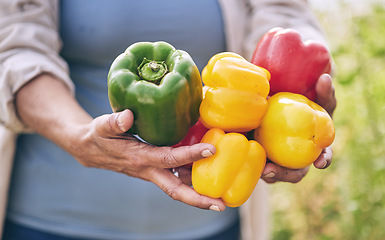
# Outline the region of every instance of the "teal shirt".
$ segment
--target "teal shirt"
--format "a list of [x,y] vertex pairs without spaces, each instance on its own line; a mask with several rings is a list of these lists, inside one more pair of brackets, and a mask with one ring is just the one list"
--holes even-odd
[[[83,167],[72,157],[53,143],[36,134],[26,134],[19,137],[10,194],[7,217],[20,224],[60,234],[97,239],[191,239],[206,237],[224,229],[237,220],[237,209],[228,208],[220,213],[195,208],[173,200],[152,183],[110,171]],[[93,117],[112,112],[108,101],[106,80],[109,67],[115,57],[126,49],[130,44],[140,41],[167,41],[178,49],[182,49],[190,53],[200,70],[204,67],[210,57],[219,52],[225,51],[225,41],[221,11],[216,0],[148,0],[144,1],[106,0],[63,0],[61,4],[60,19],[60,33],[63,40],[62,56],[69,64],[71,75],[76,87],[76,99]]]

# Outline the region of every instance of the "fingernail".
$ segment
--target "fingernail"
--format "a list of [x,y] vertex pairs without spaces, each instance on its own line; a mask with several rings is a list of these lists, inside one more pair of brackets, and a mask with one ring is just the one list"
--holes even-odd
[[274,172],[271,172],[267,174],[263,177],[272,178],[276,175],[275,174]]
[[321,168],[323,169],[327,166],[328,162],[326,160],[324,164]]
[[208,157],[213,155],[213,154],[210,150],[206,149],[202,151],[201,155],[204,157]]
[[215,211],[220,212],[221,211],[219,207],[215,205],[211,205],[209,209]]
[[119,113],[117,120],[119,127],[123,132],[124,132],[128,131],[124,128],[123,122],[124,124],[122,113]]

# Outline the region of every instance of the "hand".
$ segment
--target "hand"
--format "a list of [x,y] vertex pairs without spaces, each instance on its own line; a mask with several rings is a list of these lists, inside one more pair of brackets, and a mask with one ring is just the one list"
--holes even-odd
[[[278,181],[286,182],[297,183],[303,179],[306,175],[309,169],[309,167],[301,169],[290,169],[279,166],[271,162],[268,162],[262,174],[262,178],[268,183],[274,183]],[[335,90],[333,85],[331,76],[328,74],[323,74],[319,79],[316,86],[317,96],[316,102],[324,108],[328,112],[331,117],[336,106]],[[313,164],[316,168],[320,169],[324,169],[330,166],[332,161],[333,153],[331,146],[329,146],[322,151],[319,157],[315,160]]]
[[265,182],[270,183],[274,183],[279,181],[284,182],[297,183],[303,179],[306,175],[309,169],[309,167],[308,167],[301,169],[291,169],[283,167],[269,161],[268,161],[262,174],[262,178]]
[[[335,95],[335,89],[332,82],[332,77],[328,74],[324,74],[320,76],[320,77],[316,85],[317,97],[316,102],[321,106],[328,112],[330,116],[332,116],[337,104],[337,101]],[[320,169],[324,169],[330,166],[332,161],[333,154],[332,147],[330,146],[323,150],[317,160],[313,164],[316,168]]]
[[205,209],[210,209],[218,211],[224,210],[225,206],[222,200],[210,198],[199,194],[172,173],[170,169],[192,162],[211,155],[217,150],[210,144],[196,144],[192,146],[175,148],[167,147],[155,147],[139,141],[131,135],[125,133],[133,124],[133,113],[128,110],[118,113],[104,115],[93,119],[79,104],[62,82],[48,74],[42,74],[31,81],[19,90],[16,96],[16,105],[18,114],[24,123],[43,136],[55,143],[76,158],[84,166],[107,169],[152,182],[158,186],[172,198],[193,206]]
[[168,147],[157,147],[141,142],[129,134],[125,133],[132,125],[133,121],[133,115],[131,111],[127,110],[123,112],[100,116],[87,125],[85,131],[78,137],[79,141],[74,144],[75,148],[72,149],[71,154],[75,156],[77,160],[85,166],[110,170],[152,182],[158,186],[173,199],[199,208],[217,210],[224,210],[225,206],[222,200],[210,198],[199,194],[172,173],[170,169],[176,168],[211,155],[215,152],[215,147],[210,144],[198,144],[176,148]]
[[[309,167],[301,169],[289,169],[270,162],[269,161],[266,165],[261,177],[265,182],[270,183],[274,183],[278,181],[284,182],[297,183],[303,179],[306,175],[308,173]],[[321,153],[317,160],[313,164],[316,168],[320,169],[324,169],[328,167],[331,163],[332,159],[332,155],[333,155],[331,147],[326,147]]]

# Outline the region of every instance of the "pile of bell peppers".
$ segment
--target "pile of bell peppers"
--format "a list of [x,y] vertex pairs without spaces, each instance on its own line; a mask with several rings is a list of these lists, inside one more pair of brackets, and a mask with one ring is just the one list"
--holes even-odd
[[317,97],[316,92],[316,83],[322,74],[331,72],[332,61],[328,50],[323,44],[308,40],[303,42],[299,33],[293,29],[273,28],[264,35],[256,46],[251,62],[268,70],[271,74],[269,99],[268,100],[269,106],[261,124],[254,132],[254,137],[265,149],[268,159],[279,165],[289,168],[296,169],[307,167],[317,159],[323,148],[330,146],[334,140],[335,134],[334,124],[329,114],[320,106],[314,102]]
[[262,174],[267,158],[280,166],[296,169],[308,166],[317,159],[323,148],[331,145],[334,139],[334,127],[332,119],[324,109],[313,101],[316,97],[315,92],[315,84],[321,74],[330,72],[331,64],[329,53],[322,45],[311,42],[303,43],[295,30],[275,28],[266,33],[257,46],[252,61],[248,61],[238,54],[225,52],[214,55],[202,71],[203,88],[199,73],[192,59],[186,52],[176,49],[164,42],[150,43],[146,42],[133,44],[113,62],[108,76],[109,96],[112,109],[117,112],[127,108],[132,110],[135,118],[134,125],[129,131],[150,143],[157,145],[166,145],[175,147],[195,144],[199,142],[210,143],[216,147],[217,151],[213,156],[194,162],[192,168],[192,185],[197,192],[214,198],[221,198],[227,206],[234,207],[240,206],[249,198]]
[[[213,156],[193,163],[192,174],[192,183],[197,192],[212,197],[222,198],[227,206],[233,207],[239,206],[247,200],[253,191],[266,163],[266,158],[281,166],[294,169],[307,167],[317,159],[323,148],[330,146],[334,140],[335,131],[332,119],[324,109],[314,102],[316,95],[315,86],[320,76],[331,71],[331,60],[328,50],[321,44],[314,42],[302,42],[300,35],[295,30],[289,29],[275,28],[265,34],[257,45],[251,62],[253,66],[239,55],[232,53],[220,53],[211,58],[202,73],[202,79],[205,85],[209,88],[203,98],[200,109],[201,120],[204,126],[210,129],[203,138],[202,142],[212,143],[217,149],[217,153]],[[245,141],[237,132],[254,130],[254,140]]]

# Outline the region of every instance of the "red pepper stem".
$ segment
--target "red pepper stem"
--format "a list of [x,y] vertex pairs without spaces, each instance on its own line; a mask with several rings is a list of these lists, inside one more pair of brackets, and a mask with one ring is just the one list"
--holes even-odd
[[158,84],[160,81],[168,71],[166,63],[163,61],[158,61],[150,60],[146,58],[144,58],[142,62],[139,66],[138,69],[138,73],[141,78],[142,79],[151,82]]

